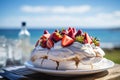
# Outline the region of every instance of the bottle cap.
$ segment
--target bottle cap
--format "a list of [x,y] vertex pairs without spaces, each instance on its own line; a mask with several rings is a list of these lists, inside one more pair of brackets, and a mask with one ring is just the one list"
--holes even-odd
[[26,22],[22,22],[22,26],[26,26]]

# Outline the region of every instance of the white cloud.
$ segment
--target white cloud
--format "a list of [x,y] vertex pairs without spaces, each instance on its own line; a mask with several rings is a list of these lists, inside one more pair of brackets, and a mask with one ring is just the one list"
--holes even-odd
[[120,17],[120,11],[115,11],[114,13],[115,15]]
[[36,13],[44,12],[48,11],[48,7],[36,6],[37,7],[27,6],[23,6],[22,5],[21,10],[25,12]]
[[99,13],[94,16],[84,18],[86,19],[84,20],[88,20],[87,23],[88,25],[95,26],[100,26],[98,27],[102,26],[100,27],[106,27],[104,26],[109,27],[118,26],[116,27],[120,26],[120,14],[116,13],[116,10],[115,12],[109,13]]
[[52,13],[83,13],[87,12],[91,10],[91,6],[87,5],[77,6],[72,6],[68,7],[62,6],[29,6],[25,5],[27,6],[22,6],[21,9],[23,12],[34,13],[49,13],[47,12]]
[[10,26],[20,26],[21,21],[26,21],[29,27],[31,26],[31,27],[35,26],[33,27],[40,26],[38,27],[43,26],[43,27],[48,26],[54,26],[52,27],[58,26],[62,26],[60,27],[67,26],[85,26],[85,28],[89,28],[93,27],[95,28],[102,27],[100,28],[115,27],[113,26],[117,27],[120,26],[120,11],[114,11],[110,13],[98,13],[94,15],[88,16],[72,15],[40,15],[29,17],[31,16],[21,16],[16,18],[16,17],[7,18],[2,20],[3,21],[0,21],[1,22],[0,25],[1,27],[1,24]]

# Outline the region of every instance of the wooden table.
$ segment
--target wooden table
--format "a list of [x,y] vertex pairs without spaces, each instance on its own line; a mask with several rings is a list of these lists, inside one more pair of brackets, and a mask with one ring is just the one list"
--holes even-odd
[[[16,69],[18,70],[13,70],[13,72],[23,75],[24,75],[32,79],[33,80],[120,80],[120,64],[115,64],[115,66],[107,70],[96,74],[84,75],[75,76],[71,77],[72,76],[67,77],[53,76],[48,75],[43,73],[33,71],[26,68]],[[0,80],[4,80],[5,79],[0,79]]]

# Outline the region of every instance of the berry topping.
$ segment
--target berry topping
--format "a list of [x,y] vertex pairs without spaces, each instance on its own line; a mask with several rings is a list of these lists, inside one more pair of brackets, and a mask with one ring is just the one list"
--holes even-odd
[[58,28],[57,30],[56,28],[55,32],[59,32]]
[[42,39],[40,42],[40,46],[44,48],[46,48],[46,45],[47,39]]
[[73,29],[69,30],[68,35],[70,37],[74,39],[75,39],[75,36],[73,30],[71,30]]
[[76,36],[76,41],[82,43],[84,43],[84,35],[78,35],[80,36]]
[[36,48],[40,43],[40,40],[38,40],[35,45]]
[[88,34],[89,33],[85,33],[85,43],[87,43],[91,44],[92,42],[92,40]]
[[52,39],[56,42],[62,39],[62,34],[61,36],[59,32],[54,32],[52,35]]
[[50,33],[46,30],[44,30],[44,34],[48,34]]
[[100,46],[100,43],[98,39],[97,38],[93,38],[92,36],[92,38],[87,34],[89,33],[83,33],[82,30],[79,29],[77,32],[76,28],[72,28],[70,27],[67,29],[63,29],[59,31],[57,28],[51,35],[46,29],[44,32],[44,33],[36,43],[35,47],[39,46],[39,45],[44,48],[48,48],[49,49],[53,47],[55,42],[57,42],[61,40],[61,46],[65,47],[70,45],[75,41],[76,41],[83,44],[92,44],[92,43],[96,46]]
[[54,42],[50,39],[48,39],[46,43],[47,48],[49,49],[53,47],[54,46]]
[[70,27],[68,28],[68,32],[73,29]]
[[48,39],[50,36],[50,34],[43,34],[43,37],[42,35],[40,39]]
[[75,36],[83,35],[82,34],[82,30],[78,30]]
[[67,30],[62,29],[64,30],[61,31],[61,35],[65,35],[66,34],[67,36]]
[[100,46],[100,44],[99,40],[95,37],[96,38],[92,38],[92,42],[96,45],[94,46]]
[[71,45],[74,41],[72,38],[66,35],[64,35],[62,41],[62,43],[61,43],[63,47],[65,47]]
[[74,34],[76,34],[77,30],[76,32],[76,28],[72,28]]

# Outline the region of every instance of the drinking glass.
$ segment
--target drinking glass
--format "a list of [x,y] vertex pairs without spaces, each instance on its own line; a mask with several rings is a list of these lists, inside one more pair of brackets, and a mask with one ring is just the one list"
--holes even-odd
[[6,43],[7,39],[3,36],[0,36],[0,68],[5,66],[6,65],[7,55],[7,48]]
[[19,40],[14,40],[13,49],[13,54],[14,64],[17,65],[21,65],[22,63],[22,51],[21,46]]
[[13,66],[14,64],[13,54],[14,46],[14,39],[7,39],[7,56],[8,54],[7,59],[6,65],[9,66]]

